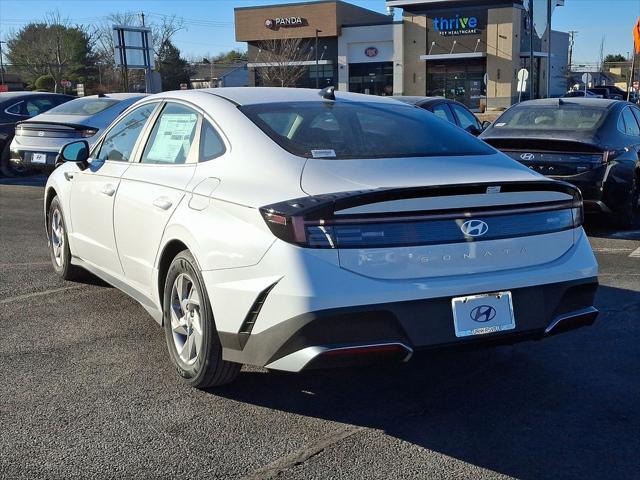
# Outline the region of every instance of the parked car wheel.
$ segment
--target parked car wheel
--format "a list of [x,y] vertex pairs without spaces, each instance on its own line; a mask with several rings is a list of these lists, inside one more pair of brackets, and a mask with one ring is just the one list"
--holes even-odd
[[185,250],[177,255],[170,265],[165,283],[163,307],[165,335],[170,356],[179,374],[188,385],[198,388],[204,388],[222,385],[234,381],[241,367],[239,364],[222,360],[222,349],[215,325],[211,308],[197,264],[189,251]]
[[636,177],[632,183],[630,192],[627,201],[618,212],[615,212],[612,218],[614,224],[618,227],[628,229],[635,226],[640,218],[640,189],[638,185],[638,178]]
[[1,153],[0,158],[0,172],[3,176],[8,177],[14,177],[24,173],[25,169],[15,165],[10,161],[10,142],[7,142]]
[[59,200],[56,196],[50,204],[47,226],[50,257],[55,271],[60,277],[66,280],[74,280],[80,277],[84,271],[80,268],[71,264],[71,257],[65,223]]

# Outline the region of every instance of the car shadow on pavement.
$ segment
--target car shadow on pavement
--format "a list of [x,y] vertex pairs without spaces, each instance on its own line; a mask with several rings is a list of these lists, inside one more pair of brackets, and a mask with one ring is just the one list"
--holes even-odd
[[638,222],[631,228],[625,229],[617,228],[613,225],[605,217],[594,215],[592,216],[587,216],[584,228],[586,232],[590,237],[626,240],[640,240],[640,222]]
[[31,175],[27,175],[12,177],[5,177],[0,174],[0,186],[4,185],[27,186],[42,187],[46,184],[48,176],[41,174],[35,174]]
[[379,430],[393,437],[489,470],[524,479],[553,478],[631,478],[637,475],[640,422],[637,407],[640,403],[638,368],[640,361],[640,292],[601,286],[597,304],[614,306],[603,310],[596,325],[540,341],[480,350],[421,354],[405,365],[319,371],[291,374],[251,370],[242,372],[234,384],[213,390],[212,394],[276,410]]

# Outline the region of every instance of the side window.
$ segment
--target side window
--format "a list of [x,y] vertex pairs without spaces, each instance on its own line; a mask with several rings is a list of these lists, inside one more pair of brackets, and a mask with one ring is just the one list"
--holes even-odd
[[631,107],[631,109],[638,123],[639,125],[640,123],[640,110],[639,108]]
[[24,116],[25,115],[23,111],[24,103],[25,102],[21,101],[9,107],[5,110],[8,113],[15,115],[20,115]]
[[216,131],[209,122],[205,120],[202,126],[200,144],[200,163],[221,156],[225,151],[225,146],[222,140]]
[[158,104],[154,103],[142,106],[132,111],[113,126],[107,134],[101,146],[96,158],[100,160],[125,161],[129,161],[133,152],[134,147],[139,136],[146,122]]
[[35,116],[46,111],[57,105],[52,100],[44,98],[37,98],[35,99],[30,99],[25,101],[26,114],[31,117]]
[[463,107],[459,105],[455,104],[450,104],[459,122],[461,128],[468,130],[471,128],[476,130],[480,130],[480,126],[475,116],[470,112]]
[[640,136],[640,128],[630,108],[626,107],[623,111],[622,115],[624,119],[624,123],[626,127],[625,132],[627,135]]
[[442,104],[435,105],[431,110],[433,114],[442,119],[454,124],[456,123],[452,113],[449,108],[445,103],[440,103]]
[[193,143],[199,113],[183,105],[172,103],[168,103],[156,121],[148,140],[140,163],[157,164],[185,164]]

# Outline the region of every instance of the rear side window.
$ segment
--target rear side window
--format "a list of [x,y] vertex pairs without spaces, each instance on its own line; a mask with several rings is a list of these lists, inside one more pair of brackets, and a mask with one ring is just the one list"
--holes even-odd
[[156,164],[185,164],[193,143],[198,119],[198,113],[188,107],[174,103],[167,103],[154,126],[144,151],[141,162]]
[[70,101],[56,107],[50,110],[50,113],[56,114],[87,116],[94,115],[120,102],[120,100],[109,98],[88,98],[81,98]]
[[594,130],[598,128],[607,114],[606,108],[577,105],[525,105],[511,107],[502,115],[494,125],[495,129],[521,129],[544,130]]
[[449,108],[446,104],[442,103],[432,107],[432,113],[438,117],[451,123],[456,123],[452,113]]
[[241,106],[240,110],[280,146],[291,153],[308,158],[347,159],[396,158],[430,156],[482,155],[494,154],[494,150],[482,142],[461,132],[452,124],[439,121],[429,112],[409,105],[337,101],[333,102],[309,101],[305,102],[273,103]]
[[34,99],[29,99],[24,102],[24,107],[26,115],[32,117],[38,115],[47,111],[55,107],[56,103],[49,99],[43,98],[38,98]]
[[623,109],[622,115],[624,122],[625,129],[622,131],[628,135],[632,135],[636,136],[640,135],[640,128],[630,108],[627,107]]
[[225,151],[225,146],[221,138],[211,124],[206,119],[203,123],[201,133],[200,156],[200,161],[202,162],[213,159],[222,155]]

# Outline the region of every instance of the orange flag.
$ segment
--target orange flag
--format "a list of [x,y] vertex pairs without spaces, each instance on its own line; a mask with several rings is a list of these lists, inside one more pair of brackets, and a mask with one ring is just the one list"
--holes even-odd
[[635,52],[640,55],[640,17],[639,17],[637,22],[633,28],[634,44],[635,48]]

